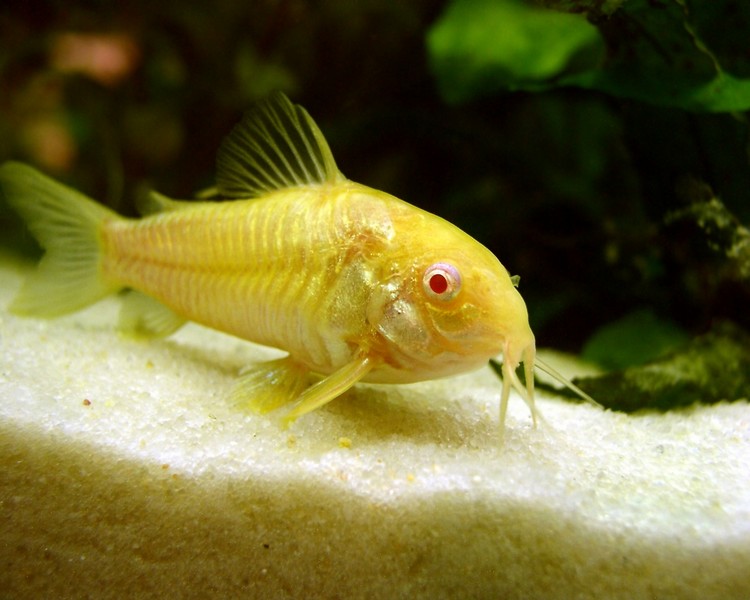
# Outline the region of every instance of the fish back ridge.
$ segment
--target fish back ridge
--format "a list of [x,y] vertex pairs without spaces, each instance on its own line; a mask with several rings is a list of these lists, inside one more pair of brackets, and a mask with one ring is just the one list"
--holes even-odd
[[116,291],[121,286],[104,278],[101,267],[103,253],[101,235],[102,224],[108,220],[118,220],[122,217],[82,194],[44,175],[32,167],[16,162],[7,162],[0,169],[0,188],[9,205],[17,211],[26,223],[30,231],[46,251],[35,272],[27,278],[10,306],[11,311],[17,314],[41,317],[54,317],[70,313],[85,307]]

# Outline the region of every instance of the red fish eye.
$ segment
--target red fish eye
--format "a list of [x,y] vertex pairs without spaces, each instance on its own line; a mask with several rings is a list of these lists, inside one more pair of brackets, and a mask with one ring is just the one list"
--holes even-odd
[[451,265],[446,263],[437,263],[432,265],[425,271],[423,279],[423,286],[428,296],[445,301],[452,300],[459,292],[461,283],[461,279],[457,269]]
[[440,273],[435,273],[430,277],[429,281],[429,285],[432,291],[436,294],[443,294],[448,288],[448,281],[444,275]]

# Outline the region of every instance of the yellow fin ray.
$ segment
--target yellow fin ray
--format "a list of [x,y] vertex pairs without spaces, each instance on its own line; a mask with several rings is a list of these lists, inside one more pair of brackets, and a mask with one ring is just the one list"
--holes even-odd
[[322,133],[304,108],[294,104],[283,94],[278,92],[248,111],[242,120],[222,143],[217,158],[217,186],[220,194],[226,198],[243,199],[258,197],[270,192],[287,188],[343,181],[344,177],[338,170],[330,149]]
[[301,395],[297,404],[284,418],[284,423],[288,425],[299,417],[316,409],[341,395],[364,377],[376,366],[376,361],[367,356],[359,356],[349,363],[309,388]]
[[35,272],[27,278],[11,305],[10,310],[16,314],[40,317],[54,317],[70,313],[85,307],[116,291],[121,286],[103,279],[101,269],[102,250],[101,239],[101,227],[104,221],[121,218],[112,211],[74,190],[49,178],[33,168],[20,163],[9,162],[0,167],[0,187],[6,200],[25,220],[30,231],[46,251]]
[[232,390],[230,401],[237,406],[246,406],[255,412],[263,414],[279,408],[297,399],[309,384],[308,370],[289,357],[257,364],[242,374]]

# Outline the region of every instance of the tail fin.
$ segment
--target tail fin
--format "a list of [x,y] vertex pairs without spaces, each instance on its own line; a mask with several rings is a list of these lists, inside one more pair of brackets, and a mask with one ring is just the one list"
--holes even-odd
[[121,218],[115,213],[78,192],[55,181],[29,166],[9,161],[0,167],[0,189],[9,205],[17,211],[26,222],[29,229],[46,251],[37,269],[25,282],[10,306],[11,311],[20,315],[43,317],[54,317],[76,311],[118,290],[120,286],[103,278],[101,267],[102,256],[101,227],[105,220]]

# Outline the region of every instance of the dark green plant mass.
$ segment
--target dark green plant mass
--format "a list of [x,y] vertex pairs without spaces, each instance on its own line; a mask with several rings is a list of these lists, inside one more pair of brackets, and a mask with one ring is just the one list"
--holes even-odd
[[[750,219],[748,125],[746,112],[750,107],[750,4],[734,0],[594,1],[452,0],[428,33],[429,62],[445,102],[460,105],[523,91],[537,94],[527,102],[550,103],[534,115],[543,132],[525,124],[537,155],[528,154],[522,167],[535,169],[550,200],[527,219],[533,233],[535,218],[558,217],[547,233],[566,240],[566,266],[552,262],[547,277],[559,275],[584,285],[583,292],[558,281],[555,289],[568,291],[537,299],[536,306],[549,309],[551,322],[575,306],[589,305],[593,314],[602,315],[601,303],[614,308],[604,324],[586,341],[584,356],[616,371],[604,379],[580,382],[581,386],[608,406],[628,410],[750,396],[750,383],[743,374],[747,359],[740,344],[717,345],[699,342],[687,343],[688,332],[698,333],[719,316],[728,316],[748,326],[748,235],[742,222]],[[545,120],[563,105],[568,109],[556,121],[559,137],[551,148],[546,142],[553,129]],[[550,148],[569,157],[548,164]],[[571,89],[588,90],[590,94],[554,94],[550,92]],[[567,322],[567,330],[590,329],[578,321]],[[600,309],[587,303],[589,293]]]
[[432,66],[444,97],[449,101],[459,101],[505,89],[540,91],[563,87],[578,87],[654,104],[708,112],[744,111],[750,108],[750,56],[747,51],[747,37],[750,13],[747,3],[736,0],[699,1],[669,0],[658,2],[643,0],[604,3],[600,1],[558,2],[549,1],[537,3],[571,12],[546,10],[522,0],[453,0],[428,36]]

